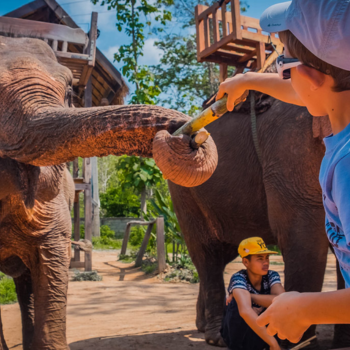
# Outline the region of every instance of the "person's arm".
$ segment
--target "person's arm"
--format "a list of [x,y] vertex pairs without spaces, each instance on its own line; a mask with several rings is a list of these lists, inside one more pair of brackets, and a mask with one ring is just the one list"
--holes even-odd
[[232,294],[236,301],[238,306],[240,316],[241,316],[252,330],[262,339],[269,345],[271,350],[280,350],[279,346],[276,339],[272,336],[268,335],[266,328],[262,328],[258,326],[256,322],[258,315],[254,311],[251,306],[251,294],[247,290],[239,289],[238,288],[233,290]]
[[234,107],[234,102],[243,95],[246,90],[256,90],[288,103],[302,106],[306,106],[304,104],[291,85],[291,79],[284,80],[279,77],[277,73],[260,73],[248,72],[244,74],[238,74],[231,78],[226,79],[220,86],[216,99],[219,100],[226,94],[228,95],[227,110],[232,111]]
[[251,294],[251,298],[254,303],[264,307],[267,308],[270,306],[274,298],[279,295],[285,292],[284,288],[283,287],[280,283],[275,283],[271,288],[271,294],[267,295],[255,294]]
[[350,324],[350,289],[346,289],[333,292],[313,293],[304,293],[292,292],[284,293],[274,299],[270,307],[257,318],[257,324],[264,329],[268,324],[267,333],[270,335],[278,334],[279,338],[283,339],[287,339],[292,342],[296,343],[300,340],[304,333],[311,325],[320,324]]

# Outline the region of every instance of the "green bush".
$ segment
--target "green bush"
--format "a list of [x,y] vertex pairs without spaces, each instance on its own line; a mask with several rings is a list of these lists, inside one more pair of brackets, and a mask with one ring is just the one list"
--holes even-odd
[[143,240],[145,232],[143,227],[141,226],[133,226],[131,229],[129,241],[130,245],[135,247],[140,246]]
[[114,231],[110,229],[110,227],[106,225],[102,225],[100,228],[100,236],[103,237],[111,238],[115,238],[115,233]]
[[94,250],[95,249],[102,249],[100,250],[109,249],[120,249],[122,245],[122,244],[121,240],[116,240],[105,236],[103,237],[92,237],[92,242]]
[[97,271],[84,272],[76,271],[75,270],[75,274],[72,278],[72,281],[102,281],[102,276],[97,273]]
[[104,217],[138,217],[140,213],[140,201],[139,196],[134,193],[132,189],[126,189],[124,190],[120,187],[115,187],[107,189],[106,193],[101,193],[100,196],[101,207]]
[[8,304],[13,303],[17,301],[17,297],[15,285],[13,279],[7,276],[0,272],[0,304]]

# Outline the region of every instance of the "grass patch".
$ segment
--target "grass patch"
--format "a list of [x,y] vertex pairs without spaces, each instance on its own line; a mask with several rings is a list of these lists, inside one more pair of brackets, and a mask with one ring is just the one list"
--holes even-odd
[[157,269],[157,262],[147,261],[147,260],[142,263],[141,270],[147,274],[151,274],[155,272]]
[[124,254],[120,254],[118,260],[124,263],[130,263],[136,260],[137,255],[137,251],[136,250],[132,250],[130,253],[130,255]]
[[4,305],[5,304],[9,304],[17,302],[17,296],[15,286],[13,279],[9,277],[2,273],[0,273],[0,304]]
[[164,275],[164,281],[169,282],[179,282],[198,283],[200,282],[199,275],[191,259],[188,255],[182,255],[178,261],[178,262],[170,264],[170,268],[168,272]]
[[75,275],[73,276],[72,281],[100,281],[102,280],[102,276],[101,276],[96,272],[98,271],[84,272],[75,271]]
[[119,249],[122,247],[122,240],[118,240],[105,236],[103,237],[92,237],[92,240],[93,248],[97,250]]
[[284,265],[284,262],[270,261],[270,265]]

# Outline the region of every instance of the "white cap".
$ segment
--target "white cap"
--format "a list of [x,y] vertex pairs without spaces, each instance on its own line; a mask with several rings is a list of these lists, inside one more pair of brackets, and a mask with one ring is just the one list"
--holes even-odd
[[317,57],[327,63],[344,70],[350,71],[350,0],[294,0],[274,5],[265,10],[260,19],[260,25],[263,31],[272,32],[278,32],[286,30],[290,30],[303,45]]

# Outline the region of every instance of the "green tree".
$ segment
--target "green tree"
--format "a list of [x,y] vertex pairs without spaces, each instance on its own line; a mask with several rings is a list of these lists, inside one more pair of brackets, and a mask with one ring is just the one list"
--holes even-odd
[[118,173],[121,189],[126,191],[132,189],[141,196],[141,218],[147,209],[146,201],[147,194],[152,195],[151,191],[153,187],[158,185],[162,180],[162,174],[153,159],[137,157],[135,156],[123,156],[119,158],[117,165]]
[[[116,9],[116,19],[117,17],[116,27],[119,32],[123,31],[132,39],[129,44],[123,45],[119,48],[119,52],[115,54],[114,59],[123,63],[122,70],[123,75],[128,79],[128,81],[135,85],[135,91],[131,98],[131,104],[156,104],[156,98],[161,92],[158,86],[154,85],[154,78],[147,66],[139,66],[138,60],[143,54],[143,49],[145,41],[145,36],[144,31],[147,26],[151,27],[152,23],[151,16],[155,22],[165,26],[166,22],[171,20],[171,12],[161,7],[164,5],[169,6],[173,4],[173,0],[156,0],[152,1],[148,0],[90,0],[95,4],[100,3],[101,6],[107,5],[108,10]],[[154,27],[154,31],[161,32],[163,27]]]

